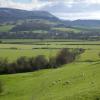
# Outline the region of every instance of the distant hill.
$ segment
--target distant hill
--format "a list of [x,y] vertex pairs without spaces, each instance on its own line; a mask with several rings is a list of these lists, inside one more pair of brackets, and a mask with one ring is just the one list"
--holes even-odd
[[27,31],[40,30],[48,30],[46,31],[50,30],[51,26],[51,25],[44,23],[46,22],[42,23],[44,22],[35,21],[33,22],[22,23],[21,25],[17,25],[10,30],[14,32],[23,31]]
[[72,21],[68,20],[62,20],[48,12],[44,11],[31,11],[23,10],[8,8],[0,8],[0,23],[8,22],[13,21],[22,20],[33,19],[46,20],[54,22],[59,22],[61,23],[57,25],[61,27],[61,26],[65,27],[63,26],[67,27],[65,26],[70,26],[74,27],[72,26],[83,27],[100,27],[100,20],[79,20],[81,19]]
[[100,20],[78,20],[70,21],[68,20],[66,21],[67,20],[63,21],[64,23],[70,26],[74,26],[83,27],[100,27]]
[[29,11],[16,9],[6,8],[0,8],[0,22],[4,22],[15,21],[19,20],[32,19],[43,19],[53,21],[58,21],[59,19],[53,15],[48,12],[44,11]]
[[100,40],[100,20],[74,20],[76,21],[64,20],[60,19],[48,12],[44,11],[31,11],[15,9],[7,8],[0,8],[0,38],[24,38],[45,39],[57,38],[58,39],[77,39]]

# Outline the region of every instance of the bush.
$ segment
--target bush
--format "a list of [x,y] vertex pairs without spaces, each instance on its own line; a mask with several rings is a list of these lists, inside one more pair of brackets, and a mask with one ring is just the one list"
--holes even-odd
[[16,71],[19,72],[25,72],[33,70],[32,69],[30,65],[29,60],[28,58],[23,56],[23,57],[18,58],[16,62]]
[[75,54],[74,53],[69,51],[69,49],[65,48],[63,49],[57,54],[56,58],[56,62],[57,66],[64,65],[62,64],[67,64],[75,60]]
[[41,55],[37,56],[34,60],[34,65],[37,69],[37,70],[41,69],[45,69],[48,68],[48,61],[45,57],[44,55]]
[[72,52],[77,56],[85,52],[85,49],[81,48],[76,48],[75,50],[74,48]]
[[0,73],[2,74],[7,72],[8,62],[8,61],[9,60],[0,58]]
[[55,57],[51,57],[50,59],[49,57],[49,67],[52,68],[57,68],[56,59]]
[[5,69],[7,69],[7,73],[10,74],[17,73],[17,67],[16,62],[11,62],[13,63],[9,63],[8,67]]
[[36,70],[37,70],[37,69],[34,63],[35,63],[35,58],[31,57],[30,59],[29,57],[29,62],[30,66],[33,71]]
[[2,43],[1,39],[0,42],[1,43]]

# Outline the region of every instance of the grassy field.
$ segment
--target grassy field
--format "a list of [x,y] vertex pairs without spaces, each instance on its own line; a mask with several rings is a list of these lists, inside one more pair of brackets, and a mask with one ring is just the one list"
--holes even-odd
[[73,27],[73,29],[75,29],[83,31],[91,31],[100,32],[100,28],[98,27],[85,27],[81,26],[83,27],[77,26]]
[[75,27],[63,28],[53,28],[53,30],[55,30],[63,32],[72,32],[79,33],[85,31],[90,31],[99,32],[100,30],[100,28],[98,27],[81,27],[77,26]]
[[15,25],[3,25],[5,26],[0,26],[0,32],[7,32],[11,30],[14,26]]
[[1,40],[5,43],[0,44],[0,57],[7,58],[11,60],[15,60],[17,58],[21,56],[29,56],[27,57],[39,55],[43,54],[41,55],[51,56],[55,55],[57,52],[58,51],[62,48],[82,48],[86,49],[86,51],[83,56],[83,57],[80,58],[80,60],[98,60],[98,56],[99,58],[98,54],[100,53],[100,41],[59,41],[58,39],[58,42],[54,41],[49,41],[51,40],[46,41],[34,40],[28,40],[24,39],[26,40],[19,40],[19,43],[18,40]]
[[5,85],[4,89],[5,89],[4,93],[0,96],[0,100],[100,100],[97,98],[100,98],[100,78],[99,80],[100,74],[100,62],[90,63],[82,62],[84,63],[75,63],[68,65],[66,65],[61,68],[53,70],[44,70],[36,72],[30,73],[21,74],[9,75],[0,76],[0,80],[1,78]]
[[16,60],[18,58],[22,56],[30,57],[34,57],[38,55],[45,55],[48,59],[48,57],[53,56],[57,53],[57,50],[45,50],[41,49],[35,50],[11,50],[7,49],[9,50],[5,49],[1,49],[0,52],[0,58],[6,58],[10,61]]
[[73,28],[53,28],[53,30],[55,30],[63,32],[73,32],[78,33],[82,31],[81,29]]
[[[100,55],[99,57],[100,49],[100,41],[67,41],[69,40],[63,41],[63,40],[58,42],[54,41],[42,41],[42,42],[38,40],[37,41],[31,40],[24,40],[24,42],[20,39],[21,44],[16,43],[17,40],[13,42],[9,40],[9,42],[7,45],[7,42],[2,44],[0,44],[0,57],[7,58],[11,61],[21,56],[26,56],[30,57],[31,56],[41,55],[46,55],[47,57],[56,55],[60,48],[86,48],[85,52],[78,57],[77,57],[76,61],[70,64],[62,66],[61,68],[55,69],[42,70],[40,71],[28,73],[7,75],[1,75],[0,78],[3,81],[4,85],[4,91],[0,96],[0,100],[100,100]],[[4,40],[7,41],[8,41],[8,40]],[[50,48],[52,49],[47,49]]]

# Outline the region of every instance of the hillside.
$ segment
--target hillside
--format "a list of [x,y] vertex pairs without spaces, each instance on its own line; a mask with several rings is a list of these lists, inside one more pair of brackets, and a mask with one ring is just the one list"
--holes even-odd
[[40,39],[80,39],[85,40],[83,39],[90,40],[100,40],[100,28],[99,30],[100,24],[100,20],[80,20],[70,21],[64,20],[64,21],[55,16],[48,12],[44,11],[30,11],[22,10],[7,8],[0,8],[0,39],[20,39]]
[[96,27],[94,28],[99,27],[100,27],[100,20],[84,20],[81,19],[72,21],[66,20],[63,21],[63,22],[68,25],[71,26],[84,27],[93,27],[91,28]]
[[53,70],[45,70],[32,73],[20,74],[12,75],[8,75],[0,76],[0,80],[1,79],[4,81],[6,89],[5,88],[5,93],[0,96],[0,100],[52,100],[50,99],[55,100],[99,100],[100,98],[100,81],[99,79],[100,75],[99,70],[100,72],[100,62],[98,63],[88,63],[82,62],[84,63],[75,63],[68,65],[66,65],[62,68],[57,69]]
[[31,19],[44,19],[52,21],[59,21],[59,19],[48,12],[44,11],[30,11],[22,10],[7,8],[0,8],[0,23],[14,21],[22,20]]
[[42,10],[38,11],[39,10],[33,11],[21,10],[17,9],[7,8],[0,8],[0,23],[8,22],[15,21],[15,22],[19,20],[21,20],[34,19],[32,20],[36,19],[34,20],[38,19],[51,21],[56,22],[61,22],[61,25],[59,26],[76,26],[80,27],[78,26],[83,27],[88,27],[86,26],[91,27],[100,27],[100,20],[82,20],[82,19],[70,21],[71,20],[64,20],[60,19],[56,16],[54,16],[54,15],[50,13],[45,11],[40,11]]

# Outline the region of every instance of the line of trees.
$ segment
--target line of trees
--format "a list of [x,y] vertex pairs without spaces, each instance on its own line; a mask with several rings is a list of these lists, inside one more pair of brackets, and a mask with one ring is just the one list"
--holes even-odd
[[74,61],[78,55],[84,52],[84,49],[75,49],[71,50],[67,49],[62,49],[60,52],[59,51],[55,57],[51,57],[48,59],[43,55],[39,55],[35,57],[31,57],[29,58],[25,57],[21,57],[16,60],[17,61],[11,62],[10,62],[6,59],[0,59],[0,74],[9,74],[18,73],[29,72],[38,70],[43,69],[53,68],[57,68],[61,66],[62,65],[70,63]]
[[[49,30],[45,29],[46,30],[42,29],[44,30],[41,29],[35,30],[21,31],[21,29],[19,28],[20,31],[17,31],[18,29],[17,28],[12,30],[17,30],[15,31],[1,32],[0,33],[0,39],[70,39],[85,40],[100,40],[100,32],[94,32],[96,31],[90,32],[92,31],[88,32],[86,32],[82,31],[84,32],[79,32],[77,35],[77,33],[73,31],[69,32],[64,32],[60,31],[62,32],[55,30],[50,29],[52,30],[47,29]],[[17,26],[19,27],[21,26]],[[27,29],[26,27],[25,29]]]

